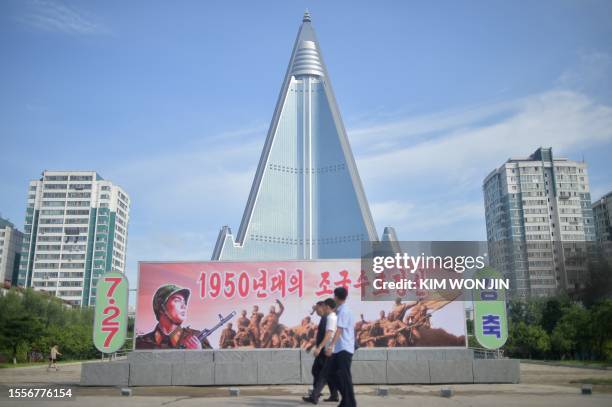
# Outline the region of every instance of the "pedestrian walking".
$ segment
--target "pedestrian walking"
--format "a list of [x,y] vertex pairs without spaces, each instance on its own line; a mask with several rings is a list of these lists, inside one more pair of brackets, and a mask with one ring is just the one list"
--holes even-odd
[[323,401],[335,402],[339,401],[338,393],[333,381],[329,381],[330,358],[326,353],[326,349],[331,347],[331,342],[336,330],[337,322],[337,317],[334,311],[336,307],[336,303],[331,297],[324,301],[320,301],[315,305],[315,310],[320,317],[320,320],[316,338],[315,347],[312,352],[315,357],[312,368],[313,382],[313,389],[310,395],[302,398],[305,401],[313,404],[317,404],[324,386],[327,382],[330,392],[330,397]]
[[59,369],[56,363],[57,359],[57,357],[63,355],[59,352],[58,348],[58,347],[57,343],[50,348],[49,363],[47,371],[48,369],[54,368],[57,372]]
[[355,350],[355,331],[354,333],[355,319],[353,314],[346,304],[348,293],[347,288],[339,287],[334,290],[334,299],[337,305],[336,311],[337,315],[337,328],[330,347],[326,352],[329,357],[331,355],[329,379],[339,391],[341,395],[341,401],[338,407],[352,407],[356,406],[356,402],[355,398],[351,372],[352,357]]

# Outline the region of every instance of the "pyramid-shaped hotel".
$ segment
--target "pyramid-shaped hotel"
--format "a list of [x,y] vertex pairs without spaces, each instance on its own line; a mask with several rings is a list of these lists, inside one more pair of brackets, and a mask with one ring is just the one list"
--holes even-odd
[[361,254],[361,241],[378,241],[376,231],[324,61],[309,15],[306,11],[296,39],[251,190],[237,235],[233,235],[229,227],[224,226],[221,230],[212,255],[212,260],[279,260],[302,259],[359,258]]

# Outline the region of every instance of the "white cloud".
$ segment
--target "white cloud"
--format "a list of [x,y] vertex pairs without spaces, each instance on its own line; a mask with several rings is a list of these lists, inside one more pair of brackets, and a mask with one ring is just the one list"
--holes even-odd
[[[486,234],[481,186],[486,175],[510,157],[525,157],[541,146],[552,146],[556,157],[565,156],[579,161],[583,149],[609,145],[612,141],[612,107],[599,103],[579,92],[555,90],[522,98],[469,109],[398,119],[348,131],[350,139],[357,133],[355,148],[358,167],[370,200],[374,219],[379,230],[388,225],[395,227],[400,239],[411,240],[434,239],[484,239]],[[604,189],[595,187],[594,192]],[[383,139],[386,144],[377,142]]]
[[439,112],[417,116],[408,117],[404,115],[399,118],[388,117],[383,121],[367,125],[359,125],[349,131],[352,144],[357,148],[367,148],[371,150],[378,150],[382,147],[393,148],[400,142],[409,140],[416,141],[423,140],[426,136],[432,137],[448,131],[468,126],[472,126],[499,114],[508,114],[517,109],[519,104],[515,101],[509,102],[500,102],[454,110]]
[[[567,154],[577,160],[576,151],[589,146],[609,145],[612,140],[612,108],[595,102],[583,94],[571,91],[551,91],[520,99],[501,102],[486,106],[375,123],[371,126],[349,131],[349,137],[355,147],[357,163],[369,197],[374,218],[380,233],[385,225],[395,226],[401,240],[485,239],[484,213],[481,184],[485,176],[511,156],[526,156],[540,146],[553,146],[556,155]],[[137,158],[104,174],[130,192],[133,202],[128,264],[130,273],[135,273],[136,261],[148,259],[208,259],[220,227],[227,224],[237,230],[264,141],[265,126],[256,125],[252,127],[204,137],[201,144]],[[387,129],[390,133],[387,147],[368,148],[376,139],[385,139]]]
[[[417,201],[402,201],[396,200],[371,203],[371,210],[380,233],[385,225],[392,226],[397,230],[399,240],[455,240],[471,239],[475,240],[484,239],[484,230],[478,230],[479,225],[484,222],[484,211],[482,202],[476,198],[472,201],[463,201],[459,200],[451,201],[428,199]],[[458,224],[471,224],[477,226],[467,230],[457,227]]]
[[87,35],[108,33],[108,29],[101,24],[97,23],[59,1],[43,0],[31,0],[27,4],[24,14],[18,17],[19,21],[36,28],[48,31],[57,31],[69,34],[85,34]]
[[[398,146],[371,154],[366,152],[360,155],[359,167],[366,182],[375,182],[400,176],[404,180],[425,177],[434,183],[440,176],[448,181],[477,176],[482,181],[487,172],[498,166],[510,156],[526,156],[540,146],[552,146],[557,153],[565,153],[574,148],[584,148],[612,141],[612,107],[596,103],[583,94],[569,91],[551,91],[511,102],[504,102],[498,106],[484,107],[482,111],[470,111],[465,116],[433,117],[429,122],[418,118],[389,125],[408,135],[402,146]],[[424,139],[410,144],[411,135],[415,133],[414,123],[418,123],[417,129],[422,132],[444,128],[446,133],[433,139]],[[509,114],[498,121],[492,117],[490,123],[483,124],[475,123],[468,119],[485,120],[488,114],[500,114],[506,110]],[[364,135],[369,133],[365,130],[361,130]],[[377,137],[376,132],[372,132],[373,137]],[[448,123],[441,127],[440,122]]]

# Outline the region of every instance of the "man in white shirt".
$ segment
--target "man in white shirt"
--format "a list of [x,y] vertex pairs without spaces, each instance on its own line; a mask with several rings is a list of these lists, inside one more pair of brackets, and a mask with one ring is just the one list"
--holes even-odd
[[315,376],[312,393],[309,397],[303,397],[304,401],[309,402],[313,404],[317,404],[323,388],[327,382],[330,389],[330,397],[324,401],[339,401],[337,391],[334,387],[334,382],[328,379],[329,372],[330,358],[326,355],[326,351],[332,349],[332,341],[337,328],[337,317],[334,311],[336,306],[334,299],[328,298],[323,303],[322,308],[322,313],[321,317],[326,319],[325,328],[325,334],[323,339],[313,350],[313,354],[316,358],[314,363],[322,366]]
[[357,405],[354,393],[351,371],[352,358],[355,350],[355,332],[354,334],[355,320],[352,312],[347,306],[346,301],[348,294],[347,288],[342,287],[337,287],[334,291],[334,299],[337,304],[336,312],[337,314],[337,328],[335,333],[329,350],[326,350],[326,354],[331,357],[329,369],[329,377],[338,389],[341,395],[341,401],[338,407],[354,407]]

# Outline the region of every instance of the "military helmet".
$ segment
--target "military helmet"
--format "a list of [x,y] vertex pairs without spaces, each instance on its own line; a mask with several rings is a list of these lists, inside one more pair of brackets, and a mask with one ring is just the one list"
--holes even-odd
[[158,288],[153,298],[153,309],[157,320],[159,320],[159,317],[162,312],[165,311],[165,305],[168,299],[174,294],[181,294],[187,304],[190,294],[190,290],[187,288],[182,288],[178,286],[171,284],[167,284],[169,285],[164,285]]

